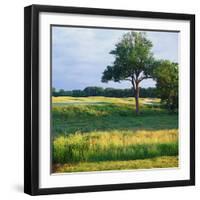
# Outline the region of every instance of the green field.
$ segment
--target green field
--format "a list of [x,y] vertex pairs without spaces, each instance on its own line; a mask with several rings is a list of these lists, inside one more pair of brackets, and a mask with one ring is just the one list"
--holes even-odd
[[178,167],[178,118],[177,114],[169,114],[167,110],[163,109],[159,99],[140,99],[140,116],[135,115],[134,98],[120,98],[98,97],[52,97],[52,133],[53,161],[53,172],[97,171],[102,170],[137,169]]

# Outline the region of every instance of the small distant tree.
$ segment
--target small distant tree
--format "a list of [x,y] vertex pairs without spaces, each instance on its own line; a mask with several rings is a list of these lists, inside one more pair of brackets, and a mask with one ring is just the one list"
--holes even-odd
[[52,95],[54,96],[58,95],[56,93],[56,88],[53,87],[52,90]]
[[72,96],[75,97],[81,97],[85,96],[83,91],[81,90],[72,90]]
[[104,93],[104,89],[102,87],[90,86],[91,87],[87,87],[83,90],[86,96],[102,96]]
[[58,92],[59,96],[65,96],[65,90],[64,89],[60,89]]
[[144,32],[131,32],[124,34],[121,41],[115,45],[115,49],[109,53],[115,56],[115,60],[113,65],[107,67],[103,73],[102,82],[114,81],[117,82],[124,81],[129,81],[132,86],[136,104],[136,114],[139,114],[139,100],[140,88],[140,84],[144,79],[151,78],[150,76],[154,62],[153,55],[151,51],[152,47],[152,41],[148,40]]
[[161,99],[164,104],[165,102],[165,104],[169,110],[173,112],[177,110],[178,108],[178,64],[176,63],[171,62],[167,60],[162,60],[157,63],[157,67],[154,68],[152,76],[156,82],[157,91],[158,95]]

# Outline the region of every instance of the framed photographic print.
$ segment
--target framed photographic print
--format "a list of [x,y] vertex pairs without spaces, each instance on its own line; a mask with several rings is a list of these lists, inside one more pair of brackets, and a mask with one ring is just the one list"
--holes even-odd
[[24,191],[31,195],[86,192],[116,190],[148,188],[195,185],[195,16],[190,14],[182,14],[119,10],[73,7],[33,5],[25,8],[25,75],[24,164]]

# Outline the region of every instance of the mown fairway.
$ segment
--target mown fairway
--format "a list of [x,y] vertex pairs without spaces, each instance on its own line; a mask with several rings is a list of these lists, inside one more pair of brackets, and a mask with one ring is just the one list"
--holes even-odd
[[141,114],[136,116],[134,110],[134,98],[119,98],[97,97],[52,97],[52,121],[53,143],[53,172],[93,171],[104,170],[131,169],[178,167],[178,118],[177,114],[170,114],[165,110],[160,108],[159,99],[140,99]]

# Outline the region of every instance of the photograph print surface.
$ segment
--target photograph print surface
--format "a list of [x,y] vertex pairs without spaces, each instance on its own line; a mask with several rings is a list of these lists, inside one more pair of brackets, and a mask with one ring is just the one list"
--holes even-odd
[[121,170],[153,169],[162,168],[175,168],[179,166],[179,155],[178,106],[178,79],[179,65],[178,52],[179,32],[168,31],[136,30],[103,28],[81,27],[58,26],[51,25],[51,32],[51,111],[51,143],[52,173],[61,173]]

